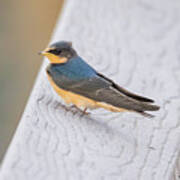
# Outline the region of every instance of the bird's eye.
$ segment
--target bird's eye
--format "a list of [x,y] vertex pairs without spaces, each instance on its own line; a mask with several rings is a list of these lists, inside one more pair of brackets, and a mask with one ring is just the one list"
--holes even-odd
[[62,51],[60,50],[55,49],[51,49],[50,51],[49,49],[49,52],[56,55],[60,55]]

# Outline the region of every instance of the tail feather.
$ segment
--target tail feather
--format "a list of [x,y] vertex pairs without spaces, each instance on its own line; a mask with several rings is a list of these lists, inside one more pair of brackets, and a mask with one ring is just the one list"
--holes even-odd
[[142,103],[142,111],[157,111],[161,108],[159,106],[146,103]]
[[155,116],[149,113],[141,111],[135,111],[145,117],[150,118],[154,118]]
[[141,104],[141,108],[136,109],[135,112],[136,112],[144,116],[145,117],[152,118],[156,117],[155,116],[149,113],[145,112],[146,111],[157,111],[161,108],[159,106],[150,104],[148,103],[139,103]]

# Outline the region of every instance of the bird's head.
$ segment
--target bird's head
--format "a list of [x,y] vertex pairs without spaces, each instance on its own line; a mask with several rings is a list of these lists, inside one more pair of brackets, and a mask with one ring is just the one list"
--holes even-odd
[[45,56],[49,59],[51,63],[66,63],[68,60],[77,55],[76,51],[72,48],[72,43],[70,42],[60,41],[52,44],[44,50],[45,51],[40,52],[40,54]]

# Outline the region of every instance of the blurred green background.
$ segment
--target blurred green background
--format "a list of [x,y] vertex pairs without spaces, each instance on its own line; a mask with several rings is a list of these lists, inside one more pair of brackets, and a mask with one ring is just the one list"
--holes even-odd
[[1,38],[0,45],[0,160],[2,160],[3,156],[10,141],[14,133],[22,114],[33,85],[33,84],[42,61],[41,62],[42,57],[38,56],[36,53],[45,48],[51,37],[51,35],[63,4],[62,0],[32,0],[28,1],[22,0],[0,0],[0,40]]

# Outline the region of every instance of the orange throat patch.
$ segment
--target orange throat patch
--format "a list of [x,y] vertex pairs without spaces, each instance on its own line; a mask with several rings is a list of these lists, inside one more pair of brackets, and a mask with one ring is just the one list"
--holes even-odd
[[61,63],[59,64],[64,63],[65,63],[69,60],[65,57],[59,57],[53,54],[49,53],[48,52],[45,56],[48,58],[51,63]]

